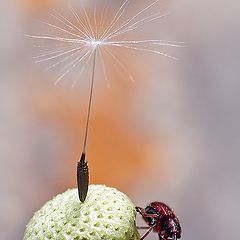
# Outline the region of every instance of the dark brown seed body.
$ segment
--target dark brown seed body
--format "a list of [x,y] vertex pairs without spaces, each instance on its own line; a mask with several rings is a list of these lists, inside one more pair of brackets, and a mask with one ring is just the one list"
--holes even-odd
[[87,195],[89,183],[89,171],[85,153],[83,153],[79,162],[78,161],[77,170],[77,178],[78,192],[80,201],[83,202],[85,201]]

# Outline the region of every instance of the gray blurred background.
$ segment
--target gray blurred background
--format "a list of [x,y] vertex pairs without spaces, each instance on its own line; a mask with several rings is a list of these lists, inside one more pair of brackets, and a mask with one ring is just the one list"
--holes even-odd
[[[106,91],[106,86],[97,86],[96,101],[93,111],[92,126],[89,145],[92,183],[104,183],[118,188],[128,194],[136,205],[143,206],[154,200],[164,201],[174,208],[181,220],[184,240],[238,239],[238,221],[240,193],[239,160],[240,129],[239,96],[240,91],[239,74],[239,61],[240,57],[239,40],[240,3],[236,1],[223,1],[211,0],[199,1],[181,0],[163,4],[171,14],[159,25],[148,26],[146,32],[160,38],[185,42],[185,48],[170,51],[172,55],[178,55],[178,62],[159,57],[153,57],[146,61],[145,57],[130,68],[137,79],[135,84],[119,84]],[[81,148],[84,122],[87,88],[81,87],[74,89],[61,86],[54,86],[52,74],[44,74],[35,66],[28,63],[28,57],[31,53],[31,48],[21,35],[32,26],[32,19],[44,13],[46,9],[57,5],[56,1],[40,1],[20,0],[13,1],[1,0],[0,5],[0,190],[0,240],[15,240],[22,239],[25,226],[35,211],[55,195],[71,187],[75,187],[75,168],[78,155]],[[158,239],[157,235],[153,233],[146,239]],[[111,6],[114,10],[119,1],[113,1]],[[116,80],[119,73],[112,71],[112,75]]]

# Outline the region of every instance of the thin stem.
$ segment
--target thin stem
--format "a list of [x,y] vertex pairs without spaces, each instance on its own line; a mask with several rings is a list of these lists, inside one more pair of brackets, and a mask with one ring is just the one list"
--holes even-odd
[[88,133],[89,122],[91,110],[94,84],[95,76],[96,65],[96,61],[97,47],[95,47],[93,54],[94,54],[93,63],[93,68],[91,85],[90,92],[88,108],[87,118],[85,134],[83,149],[80,159],[77,165],[77,180],[78,190],[79,200],[83,203],[85,200],[87,196],[89,183],[89,171],[88,164],[86,158],[86,149]]
[[85,133],[84,143],[83,147],[83,151],[84,155],[86,153],[86,149],[88,134],[89,122],[91,111],[92,102],[93,92],[95,76],[96,64],[96,60],[97,48],[95,48],[94,53],[93,64],[93,68],[91,84],[89,100],[88,108],[87,119]]

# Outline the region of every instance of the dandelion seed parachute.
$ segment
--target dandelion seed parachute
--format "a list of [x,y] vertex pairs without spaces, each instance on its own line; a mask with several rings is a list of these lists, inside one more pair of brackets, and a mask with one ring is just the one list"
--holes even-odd
[[[157,6],[163,0],[155,0],[147,1],[142,5],[136,0],[125,0],[114,2],[110,0],[86,1],[81,0],[76,3],[76,1],[70,3],[66,1],[65,10],[54,10],[49,13],[49,19],[39,21],[42,30],[42,34],[27,35],[35,41],[40,41],[40,44],[34,44],[40,53],[35,59],[36,63],[46,65],[46,71],[54,71],[57,76],[54,84],[60,84],[67,80],[72,81],[70,85],[75,86],[79,83],[81,76],[91,68],[90,63],[93,56],[94,49],[98,48],[97,65],[99,64],[98,73],[103,75],[104,79],[108,79],[108,68],[112,66],[106,64],[104,56],[107,56],[112,59],[112,63],[117,65],[123,71],[127,78],[133,81],[133,76],[127,71],[124,63],[118,56],[118,49],[127,50],[138,53],[146,53],[160,55],[172,59],[177,59],[166,52],[168,47],[183,47],[183,42],[168,41],[157,39],[137,39],[133,34],[147,27],[153,22],[159,21],[169,15],[163,11],[157,12]],[[44,49],[47,51],[43,54]]]
[[[60,84],[68,77],[74,73],[76,80],[72,81],[72,86],[75,86],[84,72],[91,71],[92,78],[90,92],[84,143],[82,156],[77,169],[77,175],[79,195],[80,200],[84,202],[88,190],[89,174],[86,159],[86,150],[88,131],[88,126],[90,117],[93,89],[95,79],[96,63],[98,59],[101,64],[104,77],[108,79],[107,72],[107,65],[104,58],[105,54],[109,55],[113,62],[119,66],[129,79],[133,82],[134,78],[121,60],[117,56],[115,49],[119,48],[139,52],[159,55],[175,60],[176,58],[166,53],[159,47],[183,47],[183,42],[174,42],[155,39],[129,39],[129,35],[154,21],[165,17],[168,15],[161,12],[156,12],[155,9],[160,0],[156,0],[148,2],[140,9],[137,7],[138,1],[123,0],[120,4],[112,16],[109,16],[110,0],[101,0],[97,1],[92,1],[92,6],[86,4],[88,1],[80,1],[79,9],[66,2],[68,13],[54,10],[50,15],[50,21],[41,20],[40,23],[48,33],[29,35],[27,36],[33,39],[43,41],[43,46],[37,45],[41,50],[45,45],[49,49],[46,53],[35,57],[36,63],[47,63],[47,71],[55,69],[58,75],[54,84]],[[132,3],[137,10],[133,15],[129,16],[128,9]],[[107,79],[107,85],[110,85]]]

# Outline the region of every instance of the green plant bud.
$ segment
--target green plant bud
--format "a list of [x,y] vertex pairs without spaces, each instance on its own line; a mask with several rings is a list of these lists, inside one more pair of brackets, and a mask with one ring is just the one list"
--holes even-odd
[[77,189],[71,189],[57,196],[47,203],[38,211],[34,215],[28,224],[25,231],[24,240],[45,240],[49,239],[64,240],[100,240],[104,239],[109,240],[139,240],[140,238],[136,228],[135,219],[136,215],[135,206],[126,195],[113,188],[107,187],[103,185],[90,185],[87,197],[84,203],[79,202]]

